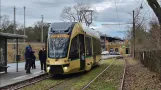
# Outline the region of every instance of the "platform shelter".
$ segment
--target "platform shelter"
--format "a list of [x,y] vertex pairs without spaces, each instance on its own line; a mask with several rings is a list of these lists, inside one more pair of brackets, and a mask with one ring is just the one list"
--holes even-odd
[[7,68],[10,66],[7,66],[7,40],[9,39],[13,39],[14,40],[15,38],[16,42],[16,48],[17,46],[16,51],[17,53],[16,54],[17,68],[17,73],[18,71],[18,62],[20,59],[20,55],[18,55],[18,40],[21,39],[25,39],[28,37],[24,35],[12,34],[8,33],[4,33],[0,32],[0,72],[6,72],[7,74]]

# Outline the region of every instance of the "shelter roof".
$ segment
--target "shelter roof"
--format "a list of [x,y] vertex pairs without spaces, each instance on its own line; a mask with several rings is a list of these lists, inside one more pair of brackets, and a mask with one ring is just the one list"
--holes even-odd
[[22,35],[16,34],[6,33],[0,32],[0,38],[13,39],[17,39],[15,38],[22,39],[26,39],[28,37],[26,35]]

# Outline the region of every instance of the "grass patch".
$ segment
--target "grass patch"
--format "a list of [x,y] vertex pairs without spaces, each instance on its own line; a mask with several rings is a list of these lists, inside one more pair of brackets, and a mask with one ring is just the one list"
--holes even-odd
[[[105,60],[101,61],[102,66],[101,64],[99,67],[95,67],[90,71],[83,74],[79,74],[81,75],[77,78],[79,79],[78,81],[80,82],[72,83],[73,85],[71,87],[72,90],[79,90],[86,84],[96,76],[103,70],[111,63],[115,60],[113,59],[109,59],[111,60]],[[27,87],[26,87],[21,90],[44,90],[48,89],[53,86],[54,86],[59,83],[66,79],[71,79],[69,78],[65,78],[63,79],[50,79],[44,80],[42,81]]]
[[90,81],[94,78],[103,70],[115,60],[113,59],[109,59],[111,60],[105,60],[101,61],[102,65],[101,65],[97,68],[92,69],[91,71],[86,74],[81,76],[79,81],[73,85],[72,86],[70,89],[73,90],[81,90],[83,86],[84,87],[86,84],[90,83],[88,82]]
[[124,60],[117,60],[112,66],[99,77],[86,89],[89,90],[118,90],[120,86],[123,73],[124,67]]

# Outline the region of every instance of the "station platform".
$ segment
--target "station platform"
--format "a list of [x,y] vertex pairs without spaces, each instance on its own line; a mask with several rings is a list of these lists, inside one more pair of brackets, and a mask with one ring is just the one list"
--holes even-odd
[[[45,73],[41,71],[40,61],[36,61],[35,63],[36,65],[36,69],[31,69],[31,74],[26,74],[26,70],[24,70],[25,66],[25,62],[19,63],[18,62],[18,73],[16,70],[16,66],[17,64],[15,63],[8,64],[6,65],[10,67],[6,70],[9,72],[5,73],[6,72],[2,73],[0,71],[0,87],[8,86],[8,85],[20,82],[26,80],[33,78],[40,75],[44,74]],[[106,60],[105,59],[116,57],[121,55],[102,55],[102,60]]]
[[25,62],[19,63],[18,64],[18,72],[15,70],[17,70],[16,67],[16,63],[7,64],[7,66],[9,66],[8,70],[7,68],[8,73],[3,73],[3,72],[1,73],[0,71],[0,87],[2,87],[12,84],[26,80],[30,79],[37,76],[44,74],[45,73],[41,71],[40,62],[41,61],[37,61],[35,62],[36,66],[36,69],[31,69],[31,74],[26,74],[26,70],[24,69],[25,67]]

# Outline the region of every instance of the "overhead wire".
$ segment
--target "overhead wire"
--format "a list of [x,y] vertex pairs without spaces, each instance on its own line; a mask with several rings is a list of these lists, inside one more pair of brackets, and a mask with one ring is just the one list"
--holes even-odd
[[115,4],[115,5],[117,16],[118,21],[119,25],[120,30],[121,29],[120,25],[120,21],[118,13],[117,3],[116,0],[114,0]]

